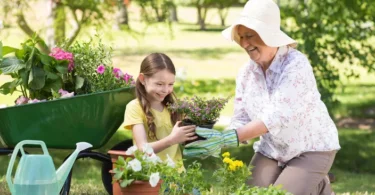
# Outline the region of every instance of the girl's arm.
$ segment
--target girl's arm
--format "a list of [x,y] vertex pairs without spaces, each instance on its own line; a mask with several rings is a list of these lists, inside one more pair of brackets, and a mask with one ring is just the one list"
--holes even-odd
[[144,124],[139,124],[133,125],[132,130],[133,128],[133,137],[136,143],[138,148],[143,148],[144,143],[147,143],[152,147],[155,153],[157,153],[173,145],[185,142],[185,141],[192,140],[197,138],[197,136],[195,136],[195,126],[191,125],[192,126],[188,126],[178,127],[179,122],[177,122],[172,131],[168,136],[153,142],[148,143],[147,139],[147,136],[146,131],[143,125]]

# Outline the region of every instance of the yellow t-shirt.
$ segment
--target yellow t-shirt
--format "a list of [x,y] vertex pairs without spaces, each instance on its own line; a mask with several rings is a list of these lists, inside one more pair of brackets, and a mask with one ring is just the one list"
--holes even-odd
[[[136,98],[127,104],[125,113],[124,124],[125,129],[132,130],[133,125],[140,124],[145,124],[144,127],[146,131],[147,139],[148,142],[154,142],[158,140],[154,139],[150,139],[148,135],[149,129],[147,125],[146,115],[144,113],[138,100]],[[165,107],[162,112],[156,110],[151,108],[151,112],[154,117],[154,121],[156,128],[156,136],[159,140],[168,136],[171,132],[173,128],[170,117],[170,113],[166,107]],[[167,153],[171,159],[175,162],[182,160],[182,156],[181,151],[178,144],[169,147],[158,153],[157,154],[163,161],[167,159]]]

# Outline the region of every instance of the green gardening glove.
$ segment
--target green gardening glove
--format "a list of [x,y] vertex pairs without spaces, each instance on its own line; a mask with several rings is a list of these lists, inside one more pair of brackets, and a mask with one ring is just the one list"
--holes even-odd
[[222,148],[229,147],[236,147],[239,145],[238,138],[236,130],[230,130],[220,131],[212,129],[197,127],[196,130],[196,134],[202,137],[206,138],[206,140],[201,140],[190,143],[186,145],[183,151],[184,156],[189,157],[196,157],[205,158],[209,156],[219,157]]

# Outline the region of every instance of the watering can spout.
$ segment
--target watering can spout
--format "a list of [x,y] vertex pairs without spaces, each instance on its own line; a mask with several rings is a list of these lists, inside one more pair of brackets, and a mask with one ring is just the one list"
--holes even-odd
[[78,155],[81,151],[86,149],[92,147],[92,145],[86,142],[80,142],[76,144],[76,149],[64,163],[60,166],[56,172],[56,176],[58,184],[58,189],[61,190],[71,170]]

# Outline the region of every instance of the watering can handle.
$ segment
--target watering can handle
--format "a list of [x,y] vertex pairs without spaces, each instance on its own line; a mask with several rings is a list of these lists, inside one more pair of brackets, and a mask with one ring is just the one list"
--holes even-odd
[[8,183],[10,190],[12,194],[15,194],[14,189],[14,187],[11,175],[12,174],[13,166],[19,150],[20,150],[22,155],[25,155],[23,148],[24,145],[40,145],[43,151],[44,155],[49,155],[48,151],[44,142],[43,141],[29,140],[24,140],[18,143],[13,151],[9,165],[7,170],[6,179]]

